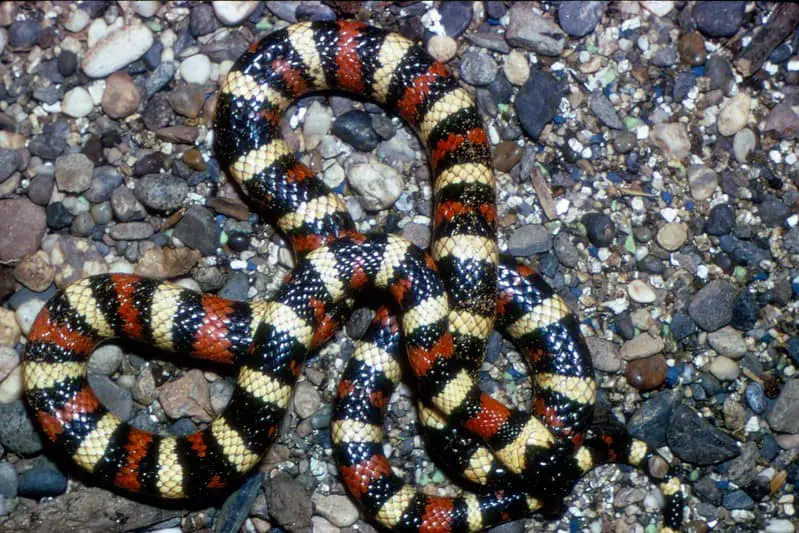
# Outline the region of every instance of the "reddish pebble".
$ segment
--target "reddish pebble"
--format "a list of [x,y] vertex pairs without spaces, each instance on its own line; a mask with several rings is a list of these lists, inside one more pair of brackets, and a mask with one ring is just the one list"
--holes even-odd
[[634,360],[629,363],[626,369],[625,375],[628,383],[637,389],[643,391],[651,390],[657,388],[663,383],[668,369],[665,358],[659,354],[652,357]]

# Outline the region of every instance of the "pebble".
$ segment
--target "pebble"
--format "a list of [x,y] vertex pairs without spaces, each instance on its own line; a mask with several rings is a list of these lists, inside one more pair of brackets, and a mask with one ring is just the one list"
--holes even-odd
[[247,478],[236,491],[228,496],[225,501],[214,520],[214,530],[218,532],[234,532],[241,531],[244,526],[245,521],[253,510],[253,506],[261,492],[261,487],[264,480],[264,472],[257,472],[247,477]]
[[652,58],[652,61],[655,66],[662,67],[670,67],[677,63],[679,57],[677,49],[672,46],[665,46],[658,49],[654,54]]
[[682,159],[688,156],[691,150],[691,143],[683,124],[679,123],[662,123],[654,126],[651,131],[653,140],[658,147],[663,151],[665,156],[670,159]]
[[709,366],[709,370],[713,376],[723,381],[728,381],[737,379],[740,374],[740,369],[738,363],[728,357],[722,356],[718,356],[712,360]]
[[653,303],[656,299],[656,295],[654,291],[647,283],[642,280],[634,280],[629,283],[627,288],[630,298],[639,303]]
[[511,141],[503,141],[496,146],[494,150],[494,156],[493,160],[495,168],[502,172],[509,172],[521,159],[523,152],[522,148],[518,143]]
[[139,15],[144,18],[150,18],[154,16],[160,6],[160,2],[157,0],[136,0],[134,4],[134,11]]
[[221,231],[214,218],[213,212],[202,206],[193,205],[189,208],[174,228],[173,235],[186,245],[190,247],[198,250],[204,255],[210,256],[214,255],[219,244],[220,240]]
[[316,501],[315,506],[316,512],[336,526],[342,528],[351,526],[359,519],[359,510],[348,496],[335,494],[322,497]]
[[65,94],[61,106],[62,113],[74,118],[79,118],[87,116],[93,111],[94,103],[88,91],[82,87],[74,87]]
[[380,163],[373,162],[354,165],[349,169],[349,183],[361,196],[360,201],[363,207],[370,211],[379,211],[391,207],[403,191],[404,183],[402,176],[393,167]]
[[732,315],[729,323],[738,330],[747,331],[753,328],[757,321],[759,312],[758,305],[753,294],[748,290],[742,290],[736,297],[732,309]]
[[572,37],[579,38],[583,37],[594,31],[594,30],[601,20],[607,5],[605,1],[593,0],[595,1],[571,2],[563,2],[558,7],[558,20],[562,29]]
[[143,56],[152,45],[154,41],[152,31],[146,26],[139,24],[126,26],[105,36],[92,46],[84,56],[81,65],[84,72],[92,78],[101,78],[129,65]]
[[23,497],[34,499],[57,496],[65,492],[67,488],[67,478],[53,466],[47,465],[45,466],[37,466],[20,474],[18,478],[18,494]]
[[21,455],[31,455],[39,453],[42,449],[42,443],[38,433],[34,428],[28,416],[24,403],[20,399],[9,403],[0,403],[0,444],[8,450]]
[[203,54],[196,54],[184,60],[181,64],[179,69],[182,79],[189,83],[203,84],[209,81],[211,73],[211,63],[209,57]]
[[182,206],[184,200],[188,194],[189,188],[186,182],[171,175],[172,174],[150,174],[140,178],[137,182],[135,192],[135,197],[143,204],[147,207],[158,211],[171,212],[176,210]]
[[16,310],[16,319],[23,334],[27,335],[29,332],[38,314],[44,305],[43,299],[49,298],[56,292],[53,290],[51,294],[45,293],[33,296],[28,300],[18,306]]
[[745,491],[738,489],[724,494],[723,503],[724,508],[729,509],[741,509],[750,510],[754,509],[754,502],[750,496]]
[[665,348],[665,344],[662,338],[652,336],[648,333],[642,333],[636,337],[625,342],[622,346],[620,352],[622,359],[629,361],[637,359],[646,358],[662,352]]
[[688,310],[691,317],[700,328],[706,331],[715,331],[729,324],[732,318],[736,289],[732,284],[724,280],[713,280],[695,294],[691,300]]
[[525,55],[519,51],[514,49],[506,56],[503,65],[503,71],[508,81],[512,84],[518,86],[522,86],[530,77],[531,70],[529,64]]
[[682,71],[675,76],[673,91],[673,100],[680,101],[687,97],[696,84],[696,76],[691,68]]
[[161,63],[157,66],[145,83],[145,93],[147,99],[154,95],[171,81],[177,70],[177,65],[173,62],[170,61]]
[[192,369],[176,380],[167,382],[158,389],[158,399],[168,417],[172,419],[178,419],[184,417],[189,417],[200,422],[209,422],[212,418],[213,409],[210,403],[209,388],[207,381],[200,370]]
[[0,199],[0,226],[3,230],[0,234],[0,261],[14,261],[37,251],[46,228],[46,214],[44,209],[25,198],[11,198],[7,199]]
[[437,9],[441,17],[441,22],[448,36],[452,37],[456,37],[462,34],[468,27],[472,19],[472,2],[456,0],[441,3]]
[[124,356],[123,350],[116,344],[108,343],[97,348],[92,354],[88,363],[88,372],[94,374],[107,376],[111,376],[119,367]]
[[280,475],[268,480],[265,488],[267,504],[270,514],[277,524],[290,531],[297,531],[310,526],[313,512],[311,499],[301,483],[284,475]]
[[585,227],[589,241],[594,245],[598,247],[605,247],[610,245],[615,237],[615,227],[610,217],[603,213],[587,213],[582,218],[582,222]]
[[704,37],[698,32],[683,33],[678,42],[678,51],[682,62],[690,66],[699,66],[704,64],[706,60],[706,51]]
[[360,151],[369,152],[376,148],[380,140],[373,127],[371,117],[367,112],[358,110],[351,110],[339,116],[334,120],[331,132],[340,139]]
[[60,157],[56,160],[55,169],[55,179],[59,190],[63,192],[80,193],[88,189],[92,180],[94,169],[94,164],[84,154],[78,153],[71,153]]
[[794,111],[799,104],[799,91],[793,91],[781,102],[774,107],[767,116],[761,131],[766,132],[774,132],[778,138],[790,139],[799,136],[799,112]]
[[205,103],[208,92],[208,88],[204,86],[186,83],[182,83],[168,94],[168,101],[174,111],[180,115],[191,118],[195,118],[199,116]]
[[625,376],[628,383],[639,391],[646,391],[654,389],[660,386],[665,379],[668,369],[665,357],[661,355],[655,355],[657,356],[634,360],[629,363],[625,371]]
[[133,408],[133,401],[131,393],[127,390],[123,388],[107,376],[101,375],[90,374],[88,378],[90,386],[95,393],[102,404],[106,406],[123,421],[129,420],[131,416]]
[[517,257],[529,257],[549,251],[552,247],[552,237],[550,233],[543,225],[537,224],[528,224],[520,227],[513,231],[508,240],[508,253]]
[[768,407],[768,404],[762,387],[759,383],[751,382],[747,384],[745,391],[745,398],[750,408],[757,414],[761,414],[765,412]]
[[659,17],[665,17],[674,7],[674,2],[670,0],[644,0],[639,3],[646,9],[653,14]]
[[688,238],[688,228],[685,223],[671,222],[661,227],[657,232],[656,239],[659,245],[668,251],[676,251],[684,245]]
[[732,66],[728,59],[720,55],[713,55],[706,61],[705,68],[705,75],[710,78],[710,89],[714,90],[718,89],[723,91],[725,95],[729,96],[733,87],[736,85],[735,81],[735,77]]
[[445,35],[434,35],[427,41],[427,49],[431,56],[432,56],[438,61],[445,63],[452,59],[457,54],[457,42],[452,38]]
[[736,34],[743,21],[745,9],[745,1],[728,1],[724,2],[706,1],[701,1],[696,3],[692,13],[698,29],[704,34],[710,37],[730,37]]
[[9,45],[13,48],[27,49],[35,45],[39,37],[41,24],[38,20],[30,19],[26,20],[19,20],[12,23],[8,29],[8,39]]
[[541,16],[535,12],[533,4],[526,2],[517,2],[512,5],[509,12],[509,22],[505,35],[506,39],[511,46],[524,48],[545,56],[559,56],[563,50],[567,37],[561,28],[550,18]]
[[64,28],[71,32],[76,33],[81,31],[87,27],[91,20],[89,14],[85,11],[81,9],[76,9],[71,11],[63,22]]
[[734,134],[733,143],[733,151],[735,159],[740,163],[746,163],[750,154],[755,150],[757,141],[755,134],[750,128],[744,128]]
[[153,235],[154,229],[148,222],[123,222],[114,225],[109,229],[108,233],[110,237],[116,240],[143,240],[148,238]]
[[711,197],[718,184],[718,176],[714,170],[703,166],[694,166],[689,168],[687,175],[692,198],[698,201],[706,200]]
[[106,86],[101,103],[102,107],[106,114],[115,119],[124,118],[136,112],[141,102],[141,94],[132,77],[127,72],[119,71],[110,75],[106,81]]
[[18,169],[18,155],[15,150],[5,149],[0,149],[0,183],[4,182],[7,179]]
[[310,418],[319,408],[321,404],[321,397],[316,387],[311,383],[307,381],[303,381],[298,383],[295,389],[293,399],[293,406],[295,413],[302,419]]
[[702,466],[715,464],[738,456],[740,452],[736,440],[725,432],[717,428],[689,407],[678,402],[674,406],[668,423],[667,436],[668,445],[677,456],[686,462]]
[[708,340],[711,346],[721,355],[734,359],[739,359],[747,353],[747,347],[741,332],[729,326],[724,327],[708,335]]
[[621,366],[621,362],[619,346],[614,342],[595,336],[590,336],[585,339],[589,349],[594,367],[600,371],[614,373],[620,370]]
[[212,6],[204,3],[198,3],[192,5],[190,16],[189,28],[192,34],[196,37],[202,36],[211,33],[217,29],[218,23]]
[[498,66],[495,60],[488,54],[484,52],[475,50],[468,50],[461,58],[459,69],[462,78],[465,82],[475,86],[485,86],[492,82],[496,77],[498,70]]
[[33,291],[37,292],[41,292],[47,289],[52,282],[55,274],[54,268],[51,264],[47,253],[41,250],[27,256],[17,264],[14,270],[14,277],[21,283]]
[[726,136],[732,136],[746,126],[750,108],[751,99],[745,92],[740,92],[733,97],[727,99],[719,113],[717,126],[720,134]]
[[796,530],[794,524],[788,519],[772,518],[767,521],[765,528],[765,533],[795,533]]
[[230,26],[235,25],[243,21],[253,13],[258,6],[257,2],[229,0],[231,1],[225,1],[216,0],[212,2],[213,9],[218,19],[224,24]]
[[502,54],[507,54],[511,52],[511,48],[508,44],[503,35],[500,34],[478,31],[476,32],[470,33],[465,37],[469,42],[481,48],[498,52]]
[[719,236],[727,234],[732,230],[735,220],[735,213],[733,209],[730,205],[726,204],[718,204],[713,207],[708,215],[708,219],[705,225],[705,232],[710,235]]
[[[303,134],[305,141],[306,150],[315,150],[330,131],[333,123],[333,117],[331,110],[317,101],[314,101],[308,108],[303,125]],[[368,128],[372,129],[371,121]]]
[[607,126],[613,129],[621,130],[625,128],[623,121],[619,117],[615,109],[611,103],[601,90],[597,89],[592,92],[589,98],[589,105],[593,113]]
[[[18,477],[13,465],[5,461],[0,462],[0,496],[7,499],[14,498],[18,495]],[[0,513],[1,515],[6,513]]]
[[769,194],[763,197],[758,208],[758,215],[763,223],[769,227],[779,226],[784,223],[789,214],[789,209],[781,199],[773,195]]

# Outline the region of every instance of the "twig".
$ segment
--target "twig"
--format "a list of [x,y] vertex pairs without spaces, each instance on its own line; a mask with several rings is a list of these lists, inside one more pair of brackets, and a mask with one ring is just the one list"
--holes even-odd
[[741,52],[734,62],[735,66],[745,78],[757,72],[768,58],[773,50],[789,36],[793,33],[794,29],[799,23],[799,3],[787,2],[779,4],[767,22],[753,38],[748,47]]

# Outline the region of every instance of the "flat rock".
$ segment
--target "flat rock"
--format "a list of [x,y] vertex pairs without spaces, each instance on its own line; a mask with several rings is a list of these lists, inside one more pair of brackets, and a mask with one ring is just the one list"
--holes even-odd
[[516,2],[511,8],[509,14],[509,23],[505,35],[506,39],[512,46],[524,48],[546,56],[558,56],[564,48],[567,36],[554,20],[537,14],[534,10],[533,4],[526,2]]
[[794,434],[799,433],[799,379],[792,379],[785,384],[767,416],[770,427],[777,432]]
[[667,433],[667,442],[672,451],[681,459],[689,463],[701,466],[713,465],[738,456],[740,451],[736,440],[713,425],[690,408],[679,403],[674,406],[669,422]]
[[715,331],[730,323],[733,313],[733,306],[737,291],[732,284],[724,280],[713,280],[694,295],[689,305],[689,314],[696,324],[705,331]]
[[32,253],[37,250],[46,229],[46,216],[44,208],[33,203],[26,198],[0,199],[0,227],[4,229],[0,234],[0,261],[14,261]]

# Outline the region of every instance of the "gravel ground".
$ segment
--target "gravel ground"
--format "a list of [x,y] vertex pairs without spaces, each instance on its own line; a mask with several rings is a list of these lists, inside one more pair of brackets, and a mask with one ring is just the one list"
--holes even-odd
[[[13,531],[372,531],[342,489],[331,454],[329,420],[337,379],[369,314],[358,311],[342,333],[308,362],[280,436],[256,474],[222,504],[189,511],[137,502],[87,484],[45,452],[22,404],[20,358],[32,320],[50,294],[73,281],[100,272],[133,272],[239,300],[269,298],[294,263],[286,244],[243,199],[217,166],[211,125],[220,79],[252,41],[295,20],[355,17],[425,42],[429,51],[455,71],[476,99],[487,125],[498,171],[501,248],[539,269],[579,316],[590,346],[600,387],[599,404],[662,453],[692,487],[686,531],[796,531],[795,488],[799,482],[799,326],[799,169],[796,137],[799,133],[799,6],[769,2],[209,2],[108,1],[0,3],[0,329],[0,531]],[[306,97],[289,108],[282,127],[287,141],[345,200],[360,230],[399,232],[423,247],[430,243],[431,188],[424,150],[409,128],[377,106],[337,96]],[[203,426],[224,407],[232,391],[232,377],[184,367],[126,344],[110,343],[97,350],[90,363],[90,383],[105,404],[138,427],[183,434]],[[655,531],[663,499],[639,471],[605,465],[576,485],[562,515],[506,524],[501,531]],[[424,452],[408,386],[391,399],[387,450],[395,465],[429,491],[447,494],[454,490]],[[528,405],[531,394],[526,368],[513,347],[496,337],[479,376],[484,389],[507,403]]]

